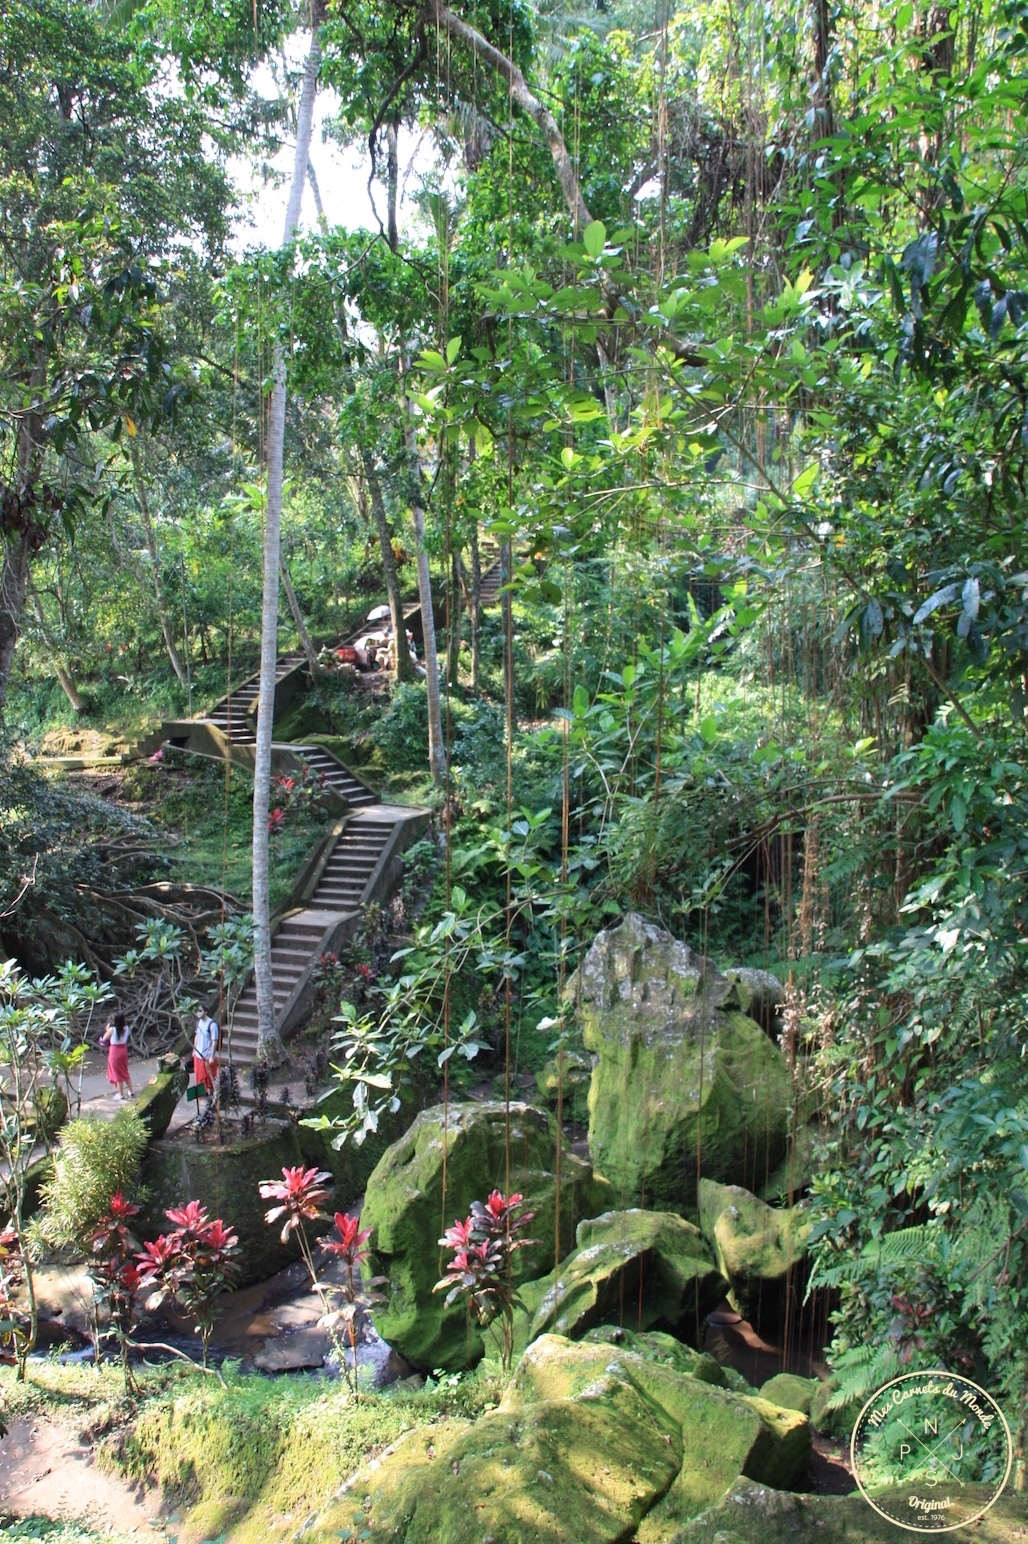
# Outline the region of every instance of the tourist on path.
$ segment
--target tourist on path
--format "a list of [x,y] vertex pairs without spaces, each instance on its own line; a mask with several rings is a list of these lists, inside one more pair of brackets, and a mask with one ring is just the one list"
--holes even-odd
[[213,1096],[218,1069],[218,1053],[220,1033],[218,1024],[210,1017],[206,1010],[202,1010],[197,1020],[193,1044],[193,1066],[194,1084],[203,1086],[208,1096]]
[[108,1044],[107,1079],[116,1089],[115,1097],[123,1101],[133,1097],[128,1058],[128,1044],[131,1032],[123,1013],[117,1011],[102,1033],[102,1043]]

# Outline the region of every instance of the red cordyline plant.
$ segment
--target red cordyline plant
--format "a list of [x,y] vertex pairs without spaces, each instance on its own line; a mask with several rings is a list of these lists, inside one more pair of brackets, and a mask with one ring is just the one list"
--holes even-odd
[[304,1262],[314,1283],[318,1279],[305,1224],[327,1216],[321,1205],[330,1195],[325,1183],[331,1180],[330,1173],[313,1168],[304,1169],[302,1165],[292,1168],[282,1167],[282,1181],[275,1180],[260,1182],[259,1192],[262,1199],[275,1201],[279,1204],[268,1209],[265,1214],[265,1220],[269,1225],[284,1217],[279,1239],[283,1243],[288,1242],[290,1234],[295,1232]]
[[[440,1245],[456,1251],[443,1278],[435,1286],[435,1291],[447,1290],[445,1305],[449,1306],[462,1297],[466,1300],[469,1313],[481,1328],[488,1329],[499,1349],[504,1373],[510,1372],[513,1353],[513,1309],[522,1306],[512,1282],[512,1263],[515,1252],[539,1241],[520,1237],[536,1214],[522,1209],[523,1196],[517,1192],[507,1197],[495,1189],[486,1202],[473,1201],[468,1217],[463,1222],[458,1219],[439,1241]],[[500,1336],[495,1335],[497,1320],[500,1326]]]
[[141,1284],[156,1287],[147,1300],[146,1307],[152,1310],[169,1296],[196,1321],[196,1331],[201,1337],[203,1367],[207,1367],[210,1340],[217,1314],[217,1300],[230,1286],[237,1272],[238,1238],[220,1219],[209,1219],[206,1210],[197,1199],[181,1207],[167,1210],[165,1216],[176,1226],[174,1230],[145,1245],[139,1255]]
[[19,1382],[24,1380],[27,1359],[32,1342],[30,1315],[22,1310],[17,1301],[18,1290],[25,1282],[25,1262],[19,1234],[12,1221],[0,1229],[0,1347],[9,1347],[17,1365]]
[[[319,1239],[320,1248],[342,1264],[342,1283],[320,1284],[319,1290],[325,1310],[321,1322],[331,1335],[352,1393],[358,1393],[357,1360],[357,1322],[360,1312],[386,1300],[378,1288],[385,1285],[387,1278],[380,1276],[362,1280],[361,1269],[369,1259],[366,1245],[371,1229],[360,1230],[359,1216],[336,1212],[333,1217],[339,1240]],[[349,1343],[350,1357],[348,1361],[345,1348],[335,1341],[340,1327],[345,1333]],[[340,1307],[329,1306],[338,1298],[343,1299]]]
[[143,1283],[142,1273],[136,1261],[140,1243],[129,1228],[129,1220],[139,1214],[140,1207],[126,1200],[121,1190],[112,1195],[107,1213],[101,1218],[90,1240],[92,1259],[89,1269],[94,1301],[94,1344],[99,1351],[99,1309],[106,1308],[112,1328],[119,1342],[126,1393],[134,1386],[127,1357],[138,1314],[138,1296]]

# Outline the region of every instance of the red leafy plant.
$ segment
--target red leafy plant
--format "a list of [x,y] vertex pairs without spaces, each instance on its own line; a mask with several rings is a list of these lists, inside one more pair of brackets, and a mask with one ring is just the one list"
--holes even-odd
[[[365,1247],[371,1233],[370,1229],[360,1230],[358,1216],[336,1212],[333,1217],[339,1241],[326,1238],[319,1239],[320,1248],[342,1264],[342,1283],[316,1284],[325,1309],[320,1322],[331,1334],[352,1394],[358,1392],[357,1363],[357,1331],[359,1314],[384,1301],[386,1296],[377,1289],[387,1284],[387,1277],[378,1276],[363,1280],[361,1272],[370,1255]],[[345,1332],[349,1346],[350,1356],[348,1361],[345,1348],[338,1344],[336,1338],[341,1328]],[[331,1306],[341,1298],[341,1306]]]
[[100,1220],[90,1239],[92,1259],[89,1269],[94,1301],[95,1344],[98,1352],[100,1309],[106,1309],[112,1329],[119,1342],[126,1392],[133,1388],[128,1356],[131,1338],[138,1316],[138,1299],[143,1280],[137,1261],[139,1242],[130,1229],[129,1221],[139,1213],[140,1207],[126,1200],[120,1189],[111,1196],[108,1210]]
[[[328,1172],[300,1167],[282,1169],[282,1181],[262,1181],[258,1187],[262,1199],[278,1202],[265,1213],[266,1223],[273,1224],[284,1218],[279,1238],[284,1244],[294,1232],[313,1287],[322,1305],[321,1325],[328,1331],[341,1366],[353,1393],[357,1392],[356,1340],[358,1311],[382,1299],[375,1289],[384,1283],[384,1277],[361,1283],[360,1268],[367,1258],[365,1246],[370,1233],[359,1229],[359,1219],[340,1212],[333,1215],[339,1240],[321,1239],[320,1247],[343,1262],[343,1281],[340,1286],[320,1279],[313,1255],[307,1225],[328,1215],[321,1205],[330,1197],[326,1183],[332,1179]],[[347,1332],[350,1356],[339,1336],[340,1326]],[[336,1307],[336,1300],[342,1297],[342,1307]]]
[[26,1267],[19,1234],[12,1221],[0,1229],[0,1347],[9,1347],[18,1367],[18,1379],[24,1380],[27,1357],[32,1344],[31,1312],[24,1311],[18,1300],[19,1289],[26,1283]]
[[[468,1217],[448,1228],[439,1245],[456,1251],[435,1291],[447,1290],[446,1307],[463,1297],[471,1315],[480,1328],[488,1329],[498,1347],[504,1374],[509,1372],[513,1354],[513,1321],[515,1308],[522,1306],[512,1280],[513,1256],[517,1251],[540,1241],[520,1236],[533,1220],[535,1212],[523,1210],[523,1196],[516,1192],[507,1197],[495,1189],[485,1203],[473,1201]],[[496,1334],[497,1321],[501,1332]]]
[[201,1337],[203,1366],[207,1368],[210,1340],[217,1315],[217,1300],[231,1285],[237,1271],[238,1237],[221,1219],[209,1219],[206,1209],[197,1199],[182,1207],[166,1210],[165,1217],[177,1226],[170,1232],[145,1245],[138,1257],[141,1263],[141,1284],[155,1287],[145,1305],[151,1311],[169,1297],[196,1321],[195,1330]]

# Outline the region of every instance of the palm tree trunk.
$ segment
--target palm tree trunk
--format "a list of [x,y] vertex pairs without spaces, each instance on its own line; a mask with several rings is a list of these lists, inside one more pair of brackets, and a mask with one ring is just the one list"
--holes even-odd
[[[258,717],[255,752],[253,816],[253,912],[255,920],[254,968],[258,1013],[257,1059],[277,1066],[286,1056],[276,1023],[271,952],[269,844],[268,828],[277,655],[283,477],[287,389],[285,349],[278,341],[273,352],[268,437],[267,492],[264,539],[261,653]],[[320,58],[318,35],[314,27],[304,73],[299,106],[292,182],[285,223],[283,245],[289,245],[298,227],[304,186],[307,179]]]

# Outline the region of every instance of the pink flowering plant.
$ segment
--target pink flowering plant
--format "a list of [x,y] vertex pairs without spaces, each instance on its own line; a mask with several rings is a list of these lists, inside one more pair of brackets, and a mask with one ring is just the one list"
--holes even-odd
[[146,1303],[147,1310],[152,1310],[169,1298],[196,1321],[195,1328],[201,1338],[203,1367],[207,1367],[210,1341],[217,1315],[218,1299],[231,1285],[237,1272],[238,1236],[220,1219],[209,1219],[206,1209],[197,1199],[182,1207],[166,1210],[165,1217],[177,1226],[171,1231],[146,1244],[139,1254],[141,1283],[154,1288]]
[[436,1285],[434,1291],[446,1291],[445,1305],[450,1306],[462,1297],[466,1301],[468,1312],[480,1328],[488,1329],[500,1351],[502,1370],[509,1373],[513,1354],[513,1321],[515,1308],[522,1306],[512,1281],[513,1254],[539,1241],[521,1236],[536,1214],[523,1208],[523,1196],[517,1192],[505,1197],[498,1189],[493,1191],[486,1202],[473,1201],[468,1217],[447,1229],[439,1245],[455,1251],[442,1279]]

